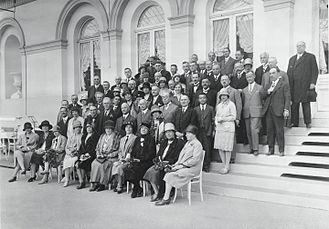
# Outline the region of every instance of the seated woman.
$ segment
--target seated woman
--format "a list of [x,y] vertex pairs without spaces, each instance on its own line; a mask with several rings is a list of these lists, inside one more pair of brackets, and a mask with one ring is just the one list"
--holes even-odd
[[44,120],[46,121],[42,121],[39,127],[42,131],[42,132],[39,138],[38,145],[37,149],[34,151],[31,157],[30,163],[31,167],[31,176],[28,181],[28,182],[32,182],[36,180],[36,173],[38,170],[40,166],[44,166],[43,159],[44,154],[45,156],[46,151],[50,149],[52,144],[52,141],[54,137],[53,133],[49,131],[52,129],[52,125],[48,122],[50,121]]
[[95,150],[97,145],[98,139],[98,135],[95,131],[94,127],[91,123],[87,123],[86,126],[86,133],[82,136],[81,145],[79,150],[78,159],[76,163],[76,166],[79,179],[79,186],[77,186],[77,189],[80,189],[85,188],[85,178],[88,173],[90,173],[91,169],[91,164],[96,157],[96,152]]
[[101,191],[105,190],[107,185],[109,184],[109,180],[111,176],[111,173],[113,162],[117,161],[117,154],[114,152],[118,150],[120,141],[120,135],[114,131],[115,125],[112,120],[107,120],[104,124],[105,133],[101,135],[98,141],[96,148],[96,159],[92,162],[91,167],[91,173],[90,177],[91,187],[89,191]]
[[116,187],[113,189],[119,194],[123,193],[122,192],[123,183],[124,177],[124,173],[123,168],[127,166],[129,164],[128,160],[129,161],[132,150],[133,145],[136,138],[136,135],[133,134],[134,130],[134,126],[135,126],[133,122],[128,122],[123,124],[122,128],[124,128],[125,132],[125,136],[122,137],[120,141],[120,145],[118,151],[115,152],[118,156],[118,161],[117,161],[113,163],[112,172],[112,177],[113,183],[117,183]]
[[143,179],[150,182],[154,192],[154,194],[151,198],[151,202],[157,201],[162,199],[164,192],[164,183],[163,178],[165,174],[164,170],[168,165],[172,165],[177,161],[179,154],[183,147],[185,142],[182,140],[176,138],[175,133],[176,132],[174,124],[170,123],[165,123],[165,135],[166,139],[161,142],[159,151],[156,156],[153,160],[154,165],[148,169],[145,174]]
[[72,172],[74,168],[75,163],[78,159],[78,152],[80,148],[82,135],[82,125],[80,121],[75,121],[73,124],[74,135],[69,136],[67,144],[65,149],[66,153],[63,163],[63,168],[65,175],[64,179],[62,180],[64,183],[64,187],[66,187],[69,185],[70,175]]
[[31,123],[28,122],[24,124],[23,132],[24,131],[26,132],[25,133],[19,136],[16,144],[16,148],[14,152],[14,170],[13,177],[9,180],[7,181],[12,182],[13,182],[17,180],[17,175],[20,170],[22,170],[21,174],[26,174],[26,170],[28,169],[32,153],[37,146],[38,146],[39,136],[35,133],[32,132],[33,127],[32,127]]
[[202,164],[202,147],[201,143],[197,140],[196,136],[198,132],[198,128],[194,125],[190,125],[185,129],[186,137],[187,141],[179,155],[179,157],[177,161],[165,175],[163,180],[165,181],[165,193],[163,199],[160,201],[156,202],[156,206],[168,205],[170,202],[170,193],[172,188],[180,188],[187,184],[190,180],[190,179],[199,174]]
[[132,198],[141,197],[142,195],[142,189],[140,186],[140,181],[142,180],[145,173],[152,165],[152,160],[155,156],[156,151],[155,142],[154,138],[149,134],[150,128],[150,123],[142,123],[140,130],[140,136],[136,138],[132,150],[131,155],[130,164],[123,169],[126,179],[127,180],[133,183],[134,187],[133,186],[133,191],[131,195]]
[[52,141],[52,144],[50,149],[46,151],[45,155],[43,156],[45,169],[42,173],[44,175],[40,183],[38,184],[44,184],[48,182],[49,170],[52,168],[58,168],[58,179],[60,180],[62,176],[62,172],[61,165],[64,159],[65,155],[65,148],[67,140],[64,136],[60,134],[60,127],[58,126],[54,126],[52,130],[55,137]]

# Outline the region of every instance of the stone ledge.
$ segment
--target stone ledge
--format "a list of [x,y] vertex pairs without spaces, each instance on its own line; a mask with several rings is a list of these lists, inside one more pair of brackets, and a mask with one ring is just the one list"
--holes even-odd
[[[25,47],[26,54],[31,54],[45,52],[53,50],[62,49],[66,49],[66,48],[68,44],[67,40],[53,40],[55,41],[51,41],[37,44],[30,45]],[[23,51],[25,50],[21,49],[21,53],[25,52]]]
[[287,8],[293,9],[294,8],[295,0],[263,0],[264,4],[264,9],[266,13],[266,11],[270,11],[277,10]]
[[176,28],[174,27],[179,27],[192,26],[194,23],[195,15],[180,15],[182,16],[173,17],[169,17],[168,19],[170,22],[171,27]]

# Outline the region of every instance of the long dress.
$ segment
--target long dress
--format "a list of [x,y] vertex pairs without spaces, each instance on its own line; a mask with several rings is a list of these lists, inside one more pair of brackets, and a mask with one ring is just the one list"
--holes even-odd
[[[79,157],[77,164],[77,168],[82,169],[86,171],[91,171],[91,165],[93,161],[96,157],[96,151],[95,151],[98,141],[98,136],[96,133],[92,133],[89,137],[87,134],[84,134],[82,138],[82,142],[79,151]],[[89,158],[84,160],[83,157],[83,156],[87,154],[89,154],[90,157]]]
[[65,149],[66,153],[63,163],[63,170],[74,167],[74,165],[78,158],[78,151],[80,147],[81,143],[82,134],[80,133],[81,134],[77,134],[71,135],[68,139],[67,144]]
[[[233,149],[234,142],[235,128],[235,124],[234,120],[236,120],[236,108],[234,103],[229,100],[225,101],[227,102],[222,102],[217,105],[216,110],[215,122],[216,126],[216,131],[214,143],[214,148],[217,149],[224,151],[232,151]],[[218,123],[219,120],[222,120],[222,122]]]

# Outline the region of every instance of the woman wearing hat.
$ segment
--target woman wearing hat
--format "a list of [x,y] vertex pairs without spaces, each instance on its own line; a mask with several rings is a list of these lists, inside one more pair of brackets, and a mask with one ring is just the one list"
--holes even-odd
[[164,122],[162,117],[161,116],[162,112],[158,105],[153,105],[151,109],[151,115],[152,117],[150,134],[154,137],[155,143],[158,145],[163,138],[164,136]]
[[168,88],[167,79],[165,77],[161,77],[159,81],[159,84],[158,85],[160,90],[159,95],[161,96],[169,90]]
[[165,173],[164,171],[167,166],[174,164],[177,160],[180,152],[185,144],[183,140],[176,138],[175,133],[176,132],[174,124],[170,123],[165,123],[165,134],[166,140],[161,141],[159,150],[156,156],[153,160],[154,165],[148,169],[145,174],[143,179],[150,182],[154,192],[154,195],[152,195],[151,202],[157,201],[162,199],[164,192],[164,188],[165,184],[163,180]]
[[65,147],[66,154],[63,163],[63,168],[65,175],[64,179],[62,180],[64,183],[64,187],[66,187],[69,185],[70,175],[73,171],[75,162],[78,160],[78,152],[80,148],[81,144],[82,132],[82,125],[80,121],[74,121],[73,126],[74,134],[69,137],[67,142],[66,149]]
[[216,132],[214,142],[214,148],[219,150],[220,157],[223,164],[223,168],[221,171],[221,173],[225,174],[229,172],[229,165],[231,157],[231,153],[233,148],[234,143],[235,127],[236,113],[236,109],[235,105],[229,98],[229,92],[224,88],[220,90],[219,95],[220,102],[216,108],[216,114],[215,118]]
[[189,125],[185,130],[186,136],[187,141],[180,153],[177,161],[165,175],[163,180],[165,181],[165,192],[164,196],[162,200],[156,203],[157,206],[166,205],[170,204],[170,192],[173,187],[180,188],[187,184],[190,180],[192,178],[200,173],[203,151],[201,144],[196,137],[198,131],[197,127],[193,125]]
[[72,135],[74,134],[73,125],[74,122],[79,121],[83,127],[84,125],[84,118],[82,118],[79,114],[80,111],[78,107],[73,107],[71,110],[72,117],[73,118],[69,119],[67,129],[67,134],[68,138]]
[[13,182],[17,180],[17,175],[20,170],[22,170],[20,174],[26,174],[26,170],[27,170],[29,166],[30,160],[33,150],[37,148],[39,139],[39,137],[36,133],[32,132],[33,127],[32,127],[31,123],[28,122],[24,124],[23,132],[24,131],[26,132],[25,133],[19,136],[16,144],[16,148],[14,152],[14,171],[13,176],[9,181],[9,182]]
[[111,171],[113,162],[117,161],[117,154],[114,152],[118,150],[120,141],[120,135],[114,131],[115,125],[112,120],[107,120],[104,124],[105,133],[101,135],[98,141],[96,148],[96,159],[92,162],[91,167],[91,173],[90,177],[91,187],[89,191],[101,191],[105,190],[107,185],[109,184],[109,180],[111,176]]
[[37,179],[36,178],[36,173],[38,170],[40,165],[42,166],[44,165],[43,161],[43,157],[47,150],[49,150],[51,147],[54,136],[52,132],[49,131],[52,129],[52,125],[47,120],[43,120],[45,121],[42,121],[39,127],[42,131],[42,132],[39,139],[37,150],[34,151],[31,157],[30,163],[31,165],[31,176],[28,181],[28,182],[32,182]]
[[58,181],[59,183],[62,177],[62,170],[61,166],[65,156],[65,148],[67,140],[64,136],[60,134],[60,127],[56,125],[57,126],[54,126],[52,130],[55,137],[53,138],[51,148],[47,150],[43,158],[44,160],[45,170],[41,173],[44,175],[40,183],[38,184],[44,184],[48,182],[49,170],[51,170],[51,168],[57,168],[58,170]]
[[[117,191],[118,194],[122,193],[122,190],[124,178],[124,173],[123,168],[127,166],[128,165],[134,142],[137,136],[133,134],[135,132],[134,129],[135,126],[133,122],[125,122],[122,127],[125,131],[125,136],[123,136],[120,140],[120,144],[119,149],[114,153],[118,155],[118,161],[117,161],[113,163],[112,172],[112,182],[114,188],[114,191]],[[117,183],[117,185],[114,184]]]
[[86,133],[82,135],[81,144],[78,155],[78,159],[76,163],[76,166],[79,179],[79,186],[77,186],[77,189],[80,189],[85,188],[85,178],[88,172],[89,174],[91,170],[91,164],[96,157],[96,151],[95,151],[98,140],[98,136],[95,132],[93,125],[91,123],[87,123],[86,126]]
[[123,169],[127,180],[133,183],[134,187],[133,186],[133,191],[131,195],[132,198],[141,197],[142,195],[142,189],[140,186],[140,181],[142,180],[145,173],[152,165],[152,160],[155,156],[156,152],[155,142],[153,137],[149,134],[150,130],[150,123],[142,123],[140,130],[140,136],[137,137],[132,148],[131,157],[131,163]]
[[86,113],[88,109],[88,96],[86,95],[82,95],[81,99],[80,100],[81,105],[82,103],[81,111],[81,115],[82,117],[86,117]]

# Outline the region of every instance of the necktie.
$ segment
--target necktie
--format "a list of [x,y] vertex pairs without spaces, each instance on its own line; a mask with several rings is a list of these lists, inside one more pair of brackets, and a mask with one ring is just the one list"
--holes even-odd
[[126,145],[128,141],[129,137],[130,136],[126,136],[126,139],[124,145],[124,151],[126,149]]

